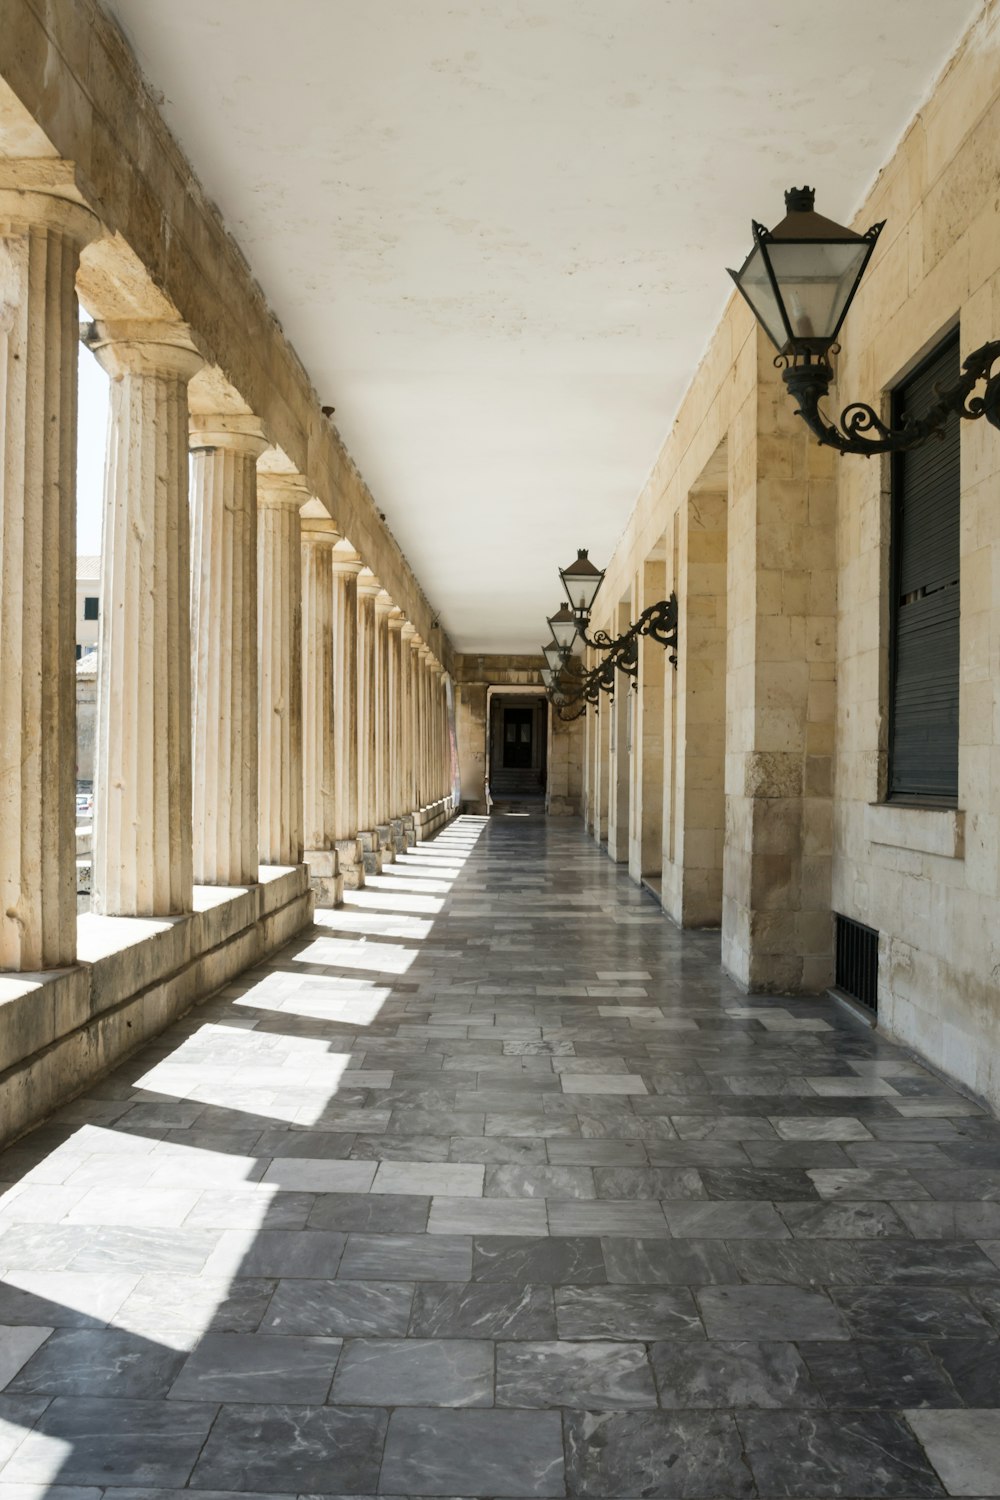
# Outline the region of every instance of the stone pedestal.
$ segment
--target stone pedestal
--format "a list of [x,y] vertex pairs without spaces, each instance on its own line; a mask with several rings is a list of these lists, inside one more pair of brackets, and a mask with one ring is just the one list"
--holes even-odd
[[258,475],[258,588],[260,723],[259,808],[260,863],[287,866],[303,861],[302,701],[300,508],[310,496],[304,482],[296,475],[261,471]]
[[268,445],[255,417],[220,415],[194,415],[190,422],[192,555],[191,606],[193,661],[193,855],[195,884],[244,886],[258,881],[258,786],[257,459]]
[[75,787],[75,526],[77,311],[75,276],[80,250],[98,231],[97,220],[82,206],[48,194],[14,191],[24,164],[0,165],[0,480],[0,786],[0,970],[34,971],[73,964],[76,952]]
[[358,834],[358,788],[357,579],[362,565],[360,559],[345,540],[333,549],[331,556],[332,584],[332,609],[331,622],[334,702],[334,773],[335,787],[334,812],[335,841],[344,888],[356,889],[364,885],[364,868]]
[[305,859],[318,906],[339,906],[343,897],[343,881],[340,875],[336,845],[336,812],[333,599],[333,550],[340,537],[332,523],[318,520],[301,521],[304,758],[303,763]]
[[145,321],[93,324],[86,339],[112,380],[102,557],[102,583],[92,909],[98,914],[125,916],[169,915],[192,909],[192,755],[187,383],[203,362],[183,325]]

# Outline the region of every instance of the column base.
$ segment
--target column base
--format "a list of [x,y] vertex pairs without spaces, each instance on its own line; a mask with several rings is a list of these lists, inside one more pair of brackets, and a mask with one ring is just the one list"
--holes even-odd
[[379,838],[380,850],[383,860],[383,864],[395,862],[397,850],[392,836],[391,823],[377,824],[375,830]]
[[357,836],[348,839],[334,841],[338,858],[339,871],[344,889],[362,889],[365,883],[365,873],[359,838]]
[[391,836],[395,851],[397,856],[405,851],[410,846],[404,818],[395,818],[390,821]]
[[357,836],[361,847],[363,868],[366,875],[381,874],[383,866],[383,859],[379,836],[376,829],[359,831]]
[[318,850],[305,850],[304,861],[309,870],[310,886],[315,896],[316,907],[331,908],[342,905],[344,881],[339,869],[339,861],[337,848]]

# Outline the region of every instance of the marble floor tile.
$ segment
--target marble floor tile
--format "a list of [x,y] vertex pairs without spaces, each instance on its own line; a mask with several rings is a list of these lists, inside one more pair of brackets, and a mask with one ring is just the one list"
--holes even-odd
[[133,1485],[152,1487],[184,1487],[215,1420],[217,1406],[201,1403],[176,1403],[158,1400],[56,1397],[45,1409],[2,1470],[3,1484],[113,1485],[121,1477]]
[[382,1194],[337,1194],[318,1194],[313,1200],[306,1222],[307,1229],[330,1229],[338,1232],[397,1233],[421,1233],[426,1231],[430,1205],[429,1197]]
[[402,1409],[391,1414],[379,1484],[380,1493],[395,1496],[540,1497],[559,1497],[565,1494],[562,1432],[559,1412],[542,1411],[453,1411]]
[[475,1239],[472,1277],[478,1281],[501,1281],[525,1284],[583,1284],[602,1283],[608,1280],[601,1241],[597,1238],[567,1236],[555,1239],[486,1236]]
[[520,1282],[481,1281],[436,1284],[424,1283],[416,1287],[409,1333],[415,1338],[459,1338],[552,1340],[557,1336],[553,1289],[548,1285],[532,1286]]
[[472,1242],[469,1236],[422,1235],[351,1234],[337,1274],[344,1279],[422,1281],[467,1280],[471,1276]]
[[555,1301],[558,1332],[561,1339],[609,1339],[650,1341],[660,1339],[705,1339],[704,1330],[698,1310],[689,1291],[680,1288],[667,1290],[661,1287],[628,1287],[616,1284],[603,1286],[566,1286],[555,1289]]
[[0,1325],[0,1390],[6,1389],[22,1369],[55,1331],[50,1327],[21,1324],[17,1325]]
[[666,1341],[654,1344],[650,1353],[662,1407],[670,1409],[786,1409],[823,1407],[824,1399],[794,1342],[759,1341],[727,1341],[712,1339],[699,1343]]
[[644,1496],[656,1500],[693,1500],[697,1497],[723,1497],[727,1500],[751,1500],[754,1485],[742,1455],[742,1444],[734,1419],[729,1413],[611,1412],[597,1410],[589,1412],[567,1412],[564,1420],[567,1490],[572,1496],[597,1497]]
[[644,1344],[598,1341],[576,1343],[565,1340],[545,1342],[498,1343],[496,1354],[496,1406],[543,1407],[609,1410],[655,1408],[658,1399]]
[[211,1401],[258,1402],[279,1390],[289,1401],[315,1405],[325,1402],[341,1350],[341,1339],[329,1337],[288,1337],[238,1333],[208,1333],[187,1359],[169,1391],[172,1401]]
[[737,1417],[753,1475],[761,1495],[780,1497],[818,1497],[822,1500],[844,1497],[933,1497],[946,1492],[902,1416],[885,1412],[800,1413],[750,1410]]
[[373,1193],[458,1197],[482,1197],[485,1167],[474,1163],[440,1163],[428,1164],[384,1161],[379,1164],[371,1189]]
[[[328,1493],[331,1480],[331,1455],[336,1455],[336,1483],[343,1492],[353,1495],[374,1494],[378,1485],[380,1463],[387,1424],[387,1413],[376,1409],[280,1404],[223,1405],[192,1474],[192,1490],[321,1494]],[[172,1410],[184,1410],[183,1406],[170,1404]]]
[[907,1411],[906,1417],[950,1495],[984,1496],[1000,1494],[1000,1410],[973,1409],[962,1411]]
[[401,1281],[297,1280],[279,1280],[259,1324],[260,1332],[270,1334],[347,1337],[373,1335],[390,1337],[406,1335],[409,1324],[414,1291],[413,1284]]
[[465,1235],[488,1236],[500,1233],[530,1237],[546,1234],[548,1220],[546,1200],[487,1198],[436,1197],[432,1199],[428,1225],[428,1235]]
[[329,1397],[332,1403],[342,1405],[451,1408],[493,1406],[494,1344],[477,1339],[410,1338],[404,1339],[351,1339],[346,1342]]
[[58,1329],[53,1332],[5,1388],[9,1394],[41,1394],[54,1396],[153,1398],[165,1396],[184,1362],[184,1354],[135,1333],[114,1329]]
[[709,1338],[729,1340],[838,1340],[848,1338],[847,1326],[837,1307],[825,1294],[796,1286],[757,1286],[705,1287],[695,1294]]

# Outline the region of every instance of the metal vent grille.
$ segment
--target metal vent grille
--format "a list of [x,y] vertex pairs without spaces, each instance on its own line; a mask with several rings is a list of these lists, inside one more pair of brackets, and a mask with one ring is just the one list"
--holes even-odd
[[835,981],[838,988],[873,1012],[877,1011],[878,932],[837,912],[835,937],[836,949]]

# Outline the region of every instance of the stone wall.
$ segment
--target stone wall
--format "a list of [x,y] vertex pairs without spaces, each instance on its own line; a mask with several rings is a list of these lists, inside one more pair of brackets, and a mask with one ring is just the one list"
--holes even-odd
[[[833,911],[877,928],[880,938],[879,1024],[978,1093],[1000,1103],[1000,686],[1000,434],[985,423],[962,423],[962,591],[959,810],[886,806],[889,509],[887,466],[819,448],[796,416],[773,364],[773,350],[735,297],[716,329],[607,571],[593,623],[615,633],[638,604],[649,559],[663,553],[666,586],[680,597],[680,644],[677,676],[667,679],[659,744],[617,703],[588,727],[588,826],[636,876],[644,872],[640,821],[648,824],[649,762],[661,765],[663,904],[685,926],[721,922],[723,964],[747,988],[788,993],[822,992],[832,981]],[[843,332],[838,378],[842,399],[878,401],[958,322],[963,354],[1000,334],[1000,9],[992,2],[969,34],[861,206],[854,227],[888,221]],[[622,811],[622,737],[630,731],[631,810]],[[763,219],[781,217],[777,203],[759,206]]]

